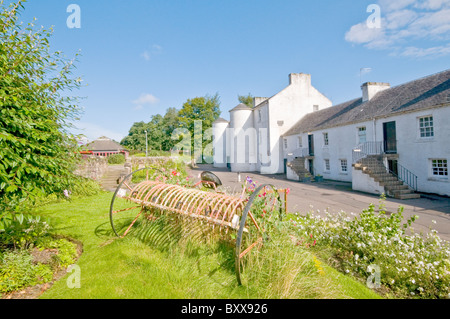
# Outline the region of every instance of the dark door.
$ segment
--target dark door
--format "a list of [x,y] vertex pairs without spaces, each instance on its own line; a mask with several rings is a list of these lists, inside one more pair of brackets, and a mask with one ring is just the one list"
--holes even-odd
[[309,164],[309,171],[312,176],[314,176],[314,166],[313,159],[310,159],[308,160]]
[[384,146],[384,149],[385,153],[390,154],[396,154],[397,152],[396,128],[396,121],[391,121],[393,122],[389,122],[383,123]]
[[308,136],[309,153],[310,156],[314,156],[314,136],[315,135],[311,134],[309,135]]
[[398,161],[396,160],[388,160],[388,167],[390,172],[397,176],[398,176]]

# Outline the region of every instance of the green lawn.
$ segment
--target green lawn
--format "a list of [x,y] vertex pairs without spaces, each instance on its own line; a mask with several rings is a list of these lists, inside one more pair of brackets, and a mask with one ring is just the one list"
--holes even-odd
[[[310,252],[296,247],[280,248],[275,245],[270,245],[259,252],[260,257],[245,271],[246,285],[237,286],[234,270],[233,249],[217,242],[215,245],[191,244],[164,246],[164,231],[158,236],[142,236],[146,229],[131,234],[123,239],[118,239],[113,235],[109,221],[109,206],[112,193],[103,193],[95,196],[74,199],[70,202],[57,203],[48,205],[39,209],[37,213],[51,218],[51,222],[57,233],[80,240],[84,246],[84,251],[78,262],[81,272],[81,287],[69,289],[66,276],[53,285],[41,298],[69,299],[73,298],[94,299],[118,298],[125,299],[211,299],[324,298],[352,298],[363,299],[380,298],[377,294],[351,278],[323,264],[324,275],[319,274],[314,267],[313,257]],[[163,240],[156,244],[155,238]]]

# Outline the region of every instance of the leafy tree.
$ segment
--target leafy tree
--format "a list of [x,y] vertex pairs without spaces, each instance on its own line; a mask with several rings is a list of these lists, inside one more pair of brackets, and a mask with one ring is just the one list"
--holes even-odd
[[[196,97],[192,99],[188,99],[183,105],[178,115],[178,119],[181,128],[187,129],[191,135],[191,142],[192,150],[194,150],[201,147],[202,151],[211,141],[208,138],[207,130],[212,128],[212,124],[221,115],[219,96],[217,93],[213,96]],[[196,160],[202,160],[197,158]]]
[[7,6],[0,0],[0,160],[0,222],[2,212],[15,210],[20,202],[42,195],[54,193],[62,196],[64,189],[69,189],[76,179],[73,172],[77,162],[75,137],[68,133],[69,121],[77,120],[80,110],[76,103],[76,98],[66,96],[67,91],[79,88],[82,81],[78,78],[72,78],[71,74],[75,60],[66,60],[60,52],[50,52],[49,40],[53,30],[38,29],[30,22],[25,28],[19,21],[20,12],[24,9],[23,1],[17,1]]
[[178,111],[174,108],[169,108],[164,116],[159,114],[153,115],[149,123],[141,122],[137,122],[130,128],[129,133],[121,142],[122,145],[134,150],[146,151],[145,140],[146,142],[145,133],[147,129],[148,146],[148,150],[157,150],[170,151],[173,146],[174,142],[171,138],[172,131],[175,129],[178,124],[178,117],[177,119]]
[[250,93],[246,96],[242,95],[238,95],[238,99],[240,103],[246,104],[248,107],[253,108],[253,97]]

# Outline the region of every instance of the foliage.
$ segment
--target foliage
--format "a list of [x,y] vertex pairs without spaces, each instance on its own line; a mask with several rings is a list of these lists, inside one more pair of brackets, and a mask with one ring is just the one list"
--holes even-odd
[[238,95],[238,98],[239,102],[244,104],[251,108],[253,108],[253,97],[250,93],[246,96],[245,96]]
[[131,150],[137,150],[144,153],[146,149],[145,141],[146,143],[145,131],[147,131],[148,147],[149,152],[153,150],[160,151],[169,151],[174,147],[174,142],[171,138],[172,132],[178,125],[178,119],[177,121],[178,111],[174,108],[168,108],[164,117],[159,114],[153,115],[150,122],[146,123],[142,121],[134,123],[130,129],[128,135],[120,143]]
[[65,239],[55,239],[49,236],[38,244],[36,249],[42,250],[47,249],[58,251],[53,256],[52,260],[48,260],[46,263],[34,262],[33,257],[30,251],[25,249],[21,250],[6,251],[0,259],[0,293],[8,293],[13,291],[17,291],[26,287],[48,282],[53,279],[53,274],[61,268],[65,268],[74,263],[77,256],[76,245]]
[[76,103],[76,99],[62,93],[78,88],[81,82],[79,78],[70,78],[75,61],[68,61],[63,58],[61,52],[50,52],[49,40],[52,30],[38,29],[30,22],[25,28],[19,21],[19,15],[24,8],[22,0],[12,3],[8,8],[1,0],[0,7],[0,151],[0,211],[13,211],[19,203],[42,195],[54,193],[62,194],[64,190],[70,187],[77,158],[76,152],[77,144],[75,138],[66,132],[70,120],[76,120],[80,110]]
[[77,256],[76,244],[75,244],[68,240],[63,238],[59,239],[55,239],[52,237],[47,237],[46,239],[41,241],[36,247],[41,250],[48,249],[56,249],[58,253],[54,256],[54,260],[55,270],[61,268],[66,268],[74,263]]
[[373,204],[358,216],[349,216],[344,212],[334,215],[328,214],[324,218],[309,212],[306,216],[296,216],[291,221],[298,245],[318,250],[331,249],[343,272],[356,274],[365,278],[371,275],[367,267],[375,265],[380,267],[381,278],[381,284],[389,288],[398,296],[418,298],[444,298],[449,296],[450,290],[450,243],[440,239],[435,230],[431,230],[425,235],[416,233],[412,230],[409,235],[408,230],[418,217],[414,216],[404,221],[402,206],[396,213],[389,214],[385,212],[382,202],[378,213]]
[[50,266],[42,264],[33,265],[32,256],[27,250],[22,250],[20,251],[9,251],[4,254],[0,261],[0,293],[7,293],[19,290],[25,287],[47,282],[51,281],[53,277],[53,274]]
[[0,247],[12,247],[15,249],[19,248],[22,249],[26,249],[35,244],[41,239],[49,233],[50,227],[46,221],[42,220],[40,216],[27,215],[20,213],[5,213],[0,220]]
[[[192,99],[188,99],[183,105],[178,114],[178,119],[180,130],[173,134],[173,138],[178,138],[177,145],[178,149],[188,150],[192,153],[192,149],[195,156],[203,155],[208,156],[212,155],[211,143],[212,135],[212,124],[221,115],[220,106],[219,95],[215,94],[214,96],[197,97]],[[201,158],[195,158],[197,162],[203,162],[203,157]]]
[[124,164],[125,162],[125,156],[122,154],[113,154],[108,157],[108,164]]
[[82,196],[83,197],[87,197],[99,194],[99,193],[103,192],[103,190],[101,186],[98,182],[88,178],[78,177],[77,178],[77,183],[74,184],[70,190],[70,196],[65,196],[67,200],[68,199],[72,197]]

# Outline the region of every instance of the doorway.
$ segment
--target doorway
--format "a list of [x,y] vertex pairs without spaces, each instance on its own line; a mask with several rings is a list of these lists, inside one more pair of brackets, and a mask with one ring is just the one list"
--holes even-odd
[[383,128],[384,148],[384,152],[387,154],[396,154],[397,152],[396,128],[396,123],[397,122],[393,121],[391,122],[387,122],[383,123]]

